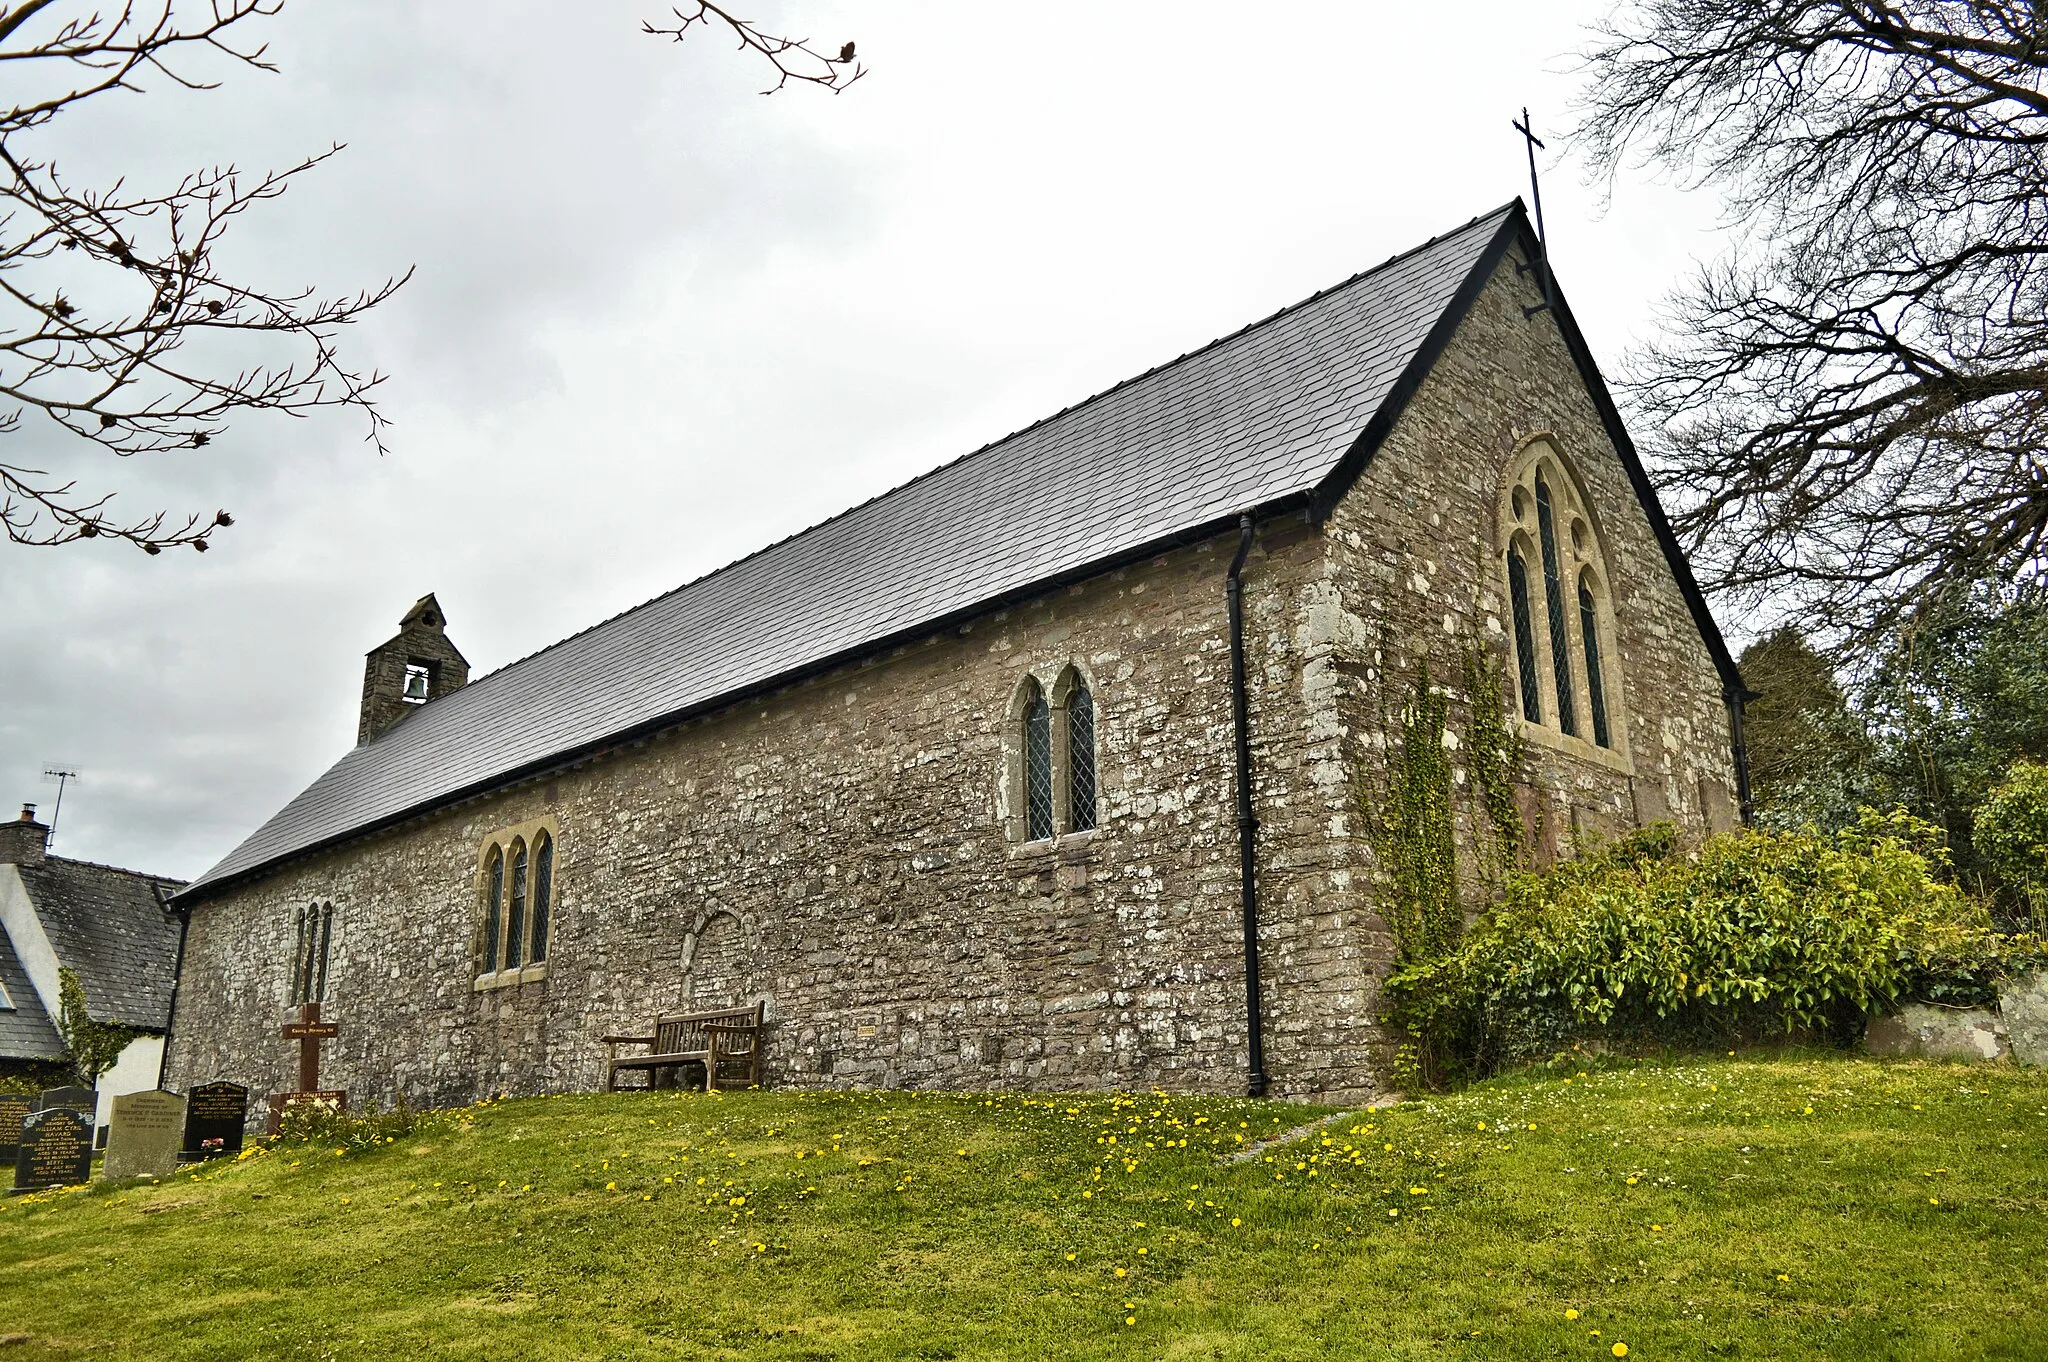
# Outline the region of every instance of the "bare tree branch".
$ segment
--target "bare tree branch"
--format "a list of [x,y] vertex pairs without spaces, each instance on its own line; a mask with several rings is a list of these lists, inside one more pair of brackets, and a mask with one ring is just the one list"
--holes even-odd
[[768,61],[778,75],[774,84],[760,93],[773,95],[793,80],[817,85],[839,94],[866,74],[856,58],[854,41],[843,42],[836,55],[814,48],[809,40],[770,35],[717,5],[700,0],[692,10],[672,9],[673,25],[665,26],[643,21],[643,32],[682,42],[694,27],[702,26],[709,30],[721,25],[738,39],[739,50],[754,52]]
[[1860,651],[1920,608],[1984,581],[2033,581],[2048,568],[2048,46],[2035,6],[1967,0],[1632,0],[1608,24],[1586,62],[1591,79],[1577,139],[1599,174],[1646,162],[1724,194],[1743,238],[1729,259],[1706,269],[1670,303],[1664,340],[1631,358],[1621,388],[1637,413],[1706,583],[1732,602],[1798,614],[1808,630]]
[[[183,59],[207,54],[268,72],[265,48],[237,43],[230,29],[278,13],[284,0],[215,0],[174,10],[172,0],[128,0],[114,10],[73,13],[63,0],[27,0],[0,10],[0,64],[19,103],[0,111],[0,438],[0,527],[17,544],[52,545],[92,538],[123,539],[152,554],[184,544],[203,552],[212,533],[233,523],[227,512],[113,514],[113,493],[8,454],[39,420],[45,435],[124,459],[207,447],[243,412],[273,411],[301,417],[323,407],[349,407],[366,418],[370,441],[382,452],[385,421],[372,396],[381,376],[348,367],[336,348],[336,332],[393,294],[403,277],[349,296],[326,297],[310,289],[277,293],[219,273],[215,256],[232,221],[341,150],[338,145],[283,170],[246,175],[231,165],[195,171],[157,192],[131,190],[123,180],[101,189],[72,184],[53,161],[34,152],[34,134],[81,101],[119,90],[141,92],[152,75],[194,91],[215,87],[191,74]],[[293,356],[284,363],[246,367],[227,342],[257,337]]]

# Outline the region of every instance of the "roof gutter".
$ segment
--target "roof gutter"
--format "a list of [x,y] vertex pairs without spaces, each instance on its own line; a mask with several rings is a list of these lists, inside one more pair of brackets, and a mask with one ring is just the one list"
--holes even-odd
[[1263,1050],[1261,991],[1258,946],[1258,908],[1256,874],[1256,835],[1259,824],[1254,809],[1242,615],[1242,571],[1255,537],[1255,516],[1246,511],[1240,518],[1240,540],[1226,579],[1231,669],[1231,698],[1234,732],[1236,803],[1239,850],[1247,1025],[1248,1094],[1254,1098],[1264,1097],[1268,1083]]

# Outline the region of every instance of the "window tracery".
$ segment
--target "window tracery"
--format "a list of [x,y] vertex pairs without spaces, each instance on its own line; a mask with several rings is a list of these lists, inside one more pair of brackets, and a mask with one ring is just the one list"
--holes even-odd
[[1005,814],[1010,840],[1022,843],[1049,841],[1057,837],[1094,830],[1100,822],[1100,792],[1097,753],[1098,714],[1096,700],[1087,678],[1071,663],[1060,669],[1049,686],[1033,675],[1024,676],[1014,694],[1005,748],[1009,754],[1005,786]]
[[478,891],[480,927],[476,941],[479,990],[543,979],[551,944],[557,884],[555,847],[557,832],[552,816],[490,833],[479,847]]
[[[1500,541],[1519,711],[1526,730],[1583,754],[1626,760],[1619,711],[1618,659],[1609,643],[1613,636],[1612,598],[1605,586],[1608,574],[1599,522],[1574,468],[1549,439],[1532,439],[1510,467],[1502,504]],[[1541,571],[1541,605],[1536,602],[1536,572]]]

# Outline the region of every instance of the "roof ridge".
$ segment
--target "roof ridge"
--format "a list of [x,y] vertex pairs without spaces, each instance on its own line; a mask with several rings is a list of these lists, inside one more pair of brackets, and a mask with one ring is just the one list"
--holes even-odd
[[[167,885],[182,886],[190,882],[175,877],[155,874],[107,864],[88,861],[80,859],[45,854],[45,864],[52,862],[83,868],[116,873]],[[36,868],[30,865],[22,868]]]
[[[1519,208],[1520,196],[1338,282],[1208,342],[1039,418],[816,522],[534,650],[420,706],[422,710],[496,678],[614,622],[738,568],[782,546],[813,533],[1067,415],[1094,404],[1126,388],[1265,327],[1313,303],[1354,286],[1483,223]],[[403,727],[394,725],[362,747],[370,747]]]

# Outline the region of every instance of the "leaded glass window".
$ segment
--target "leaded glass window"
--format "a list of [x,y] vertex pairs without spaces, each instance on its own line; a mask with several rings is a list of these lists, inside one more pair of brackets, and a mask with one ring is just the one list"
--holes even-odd
[[1069,694],[1067,703],[1069,807],[1070,831],[1085,831],[1096,827],[1095,717],[1092,696],[1085,684],[1077,681]]
[[504,881],[504,863],[502,853],[493,846],[485,879],[485,932],[483,952],[483,962],[485,973],[497,969]]
[[308,914],[316,909],[309,905],[300,907],[297,916],[291,966],[291,976],[288,996],[289,1004],[295,1006],[303,1002],[308,954]]
[[1054,836],[1052,754],[1050,710],[1043,693],[1034,681],[1024,712],[1024,767],[1027,841],[1046,839]]
[[1535,482],[1540,544],[1545,582],[1545,593],[1559,724],[1564,733],[1576,736],[1578,732],[1570,656],[1564,592],[1550,491],[1547,481],[1539,474]]
[[1590,715],[1595,742],[1603,748],[1611,746],[1603,687],[1596,604],[1590,586],[1590,579],[1582,576],[1578,592]]
[[504,968],[517,968],[522,962],[522,949],[527,899],[529,861],[524,842],[515,840],[511,856],[510,888],[504,937],[505,955]]
[[1520,698],[1523,715],[1530,722],[1541,723],[1542,712],[1526,566],[1518,548],[1511,547],[1508,554],[1508,571]]
[[322,905],[320,916],[320,931],[316,964],[309,1002],[324,1003],[325,980],[328,962],[333,914],[333,906],[330,902]]
[[536,963],[546,958],[550,922],[553,850],[551,838],[543,831],[536,836],[534,859],[534,876],[532,918],[532,943],[528,958]]

